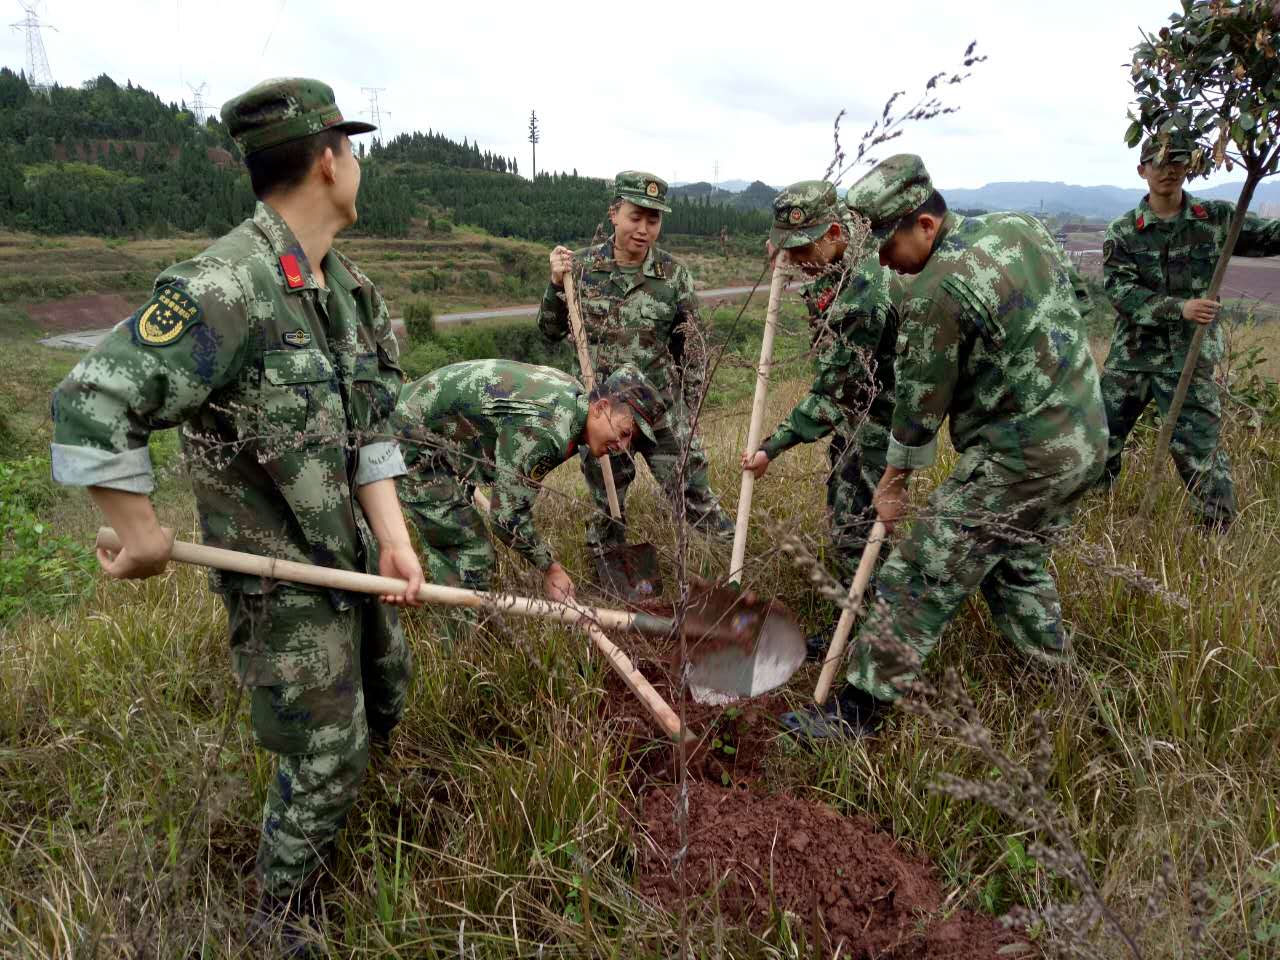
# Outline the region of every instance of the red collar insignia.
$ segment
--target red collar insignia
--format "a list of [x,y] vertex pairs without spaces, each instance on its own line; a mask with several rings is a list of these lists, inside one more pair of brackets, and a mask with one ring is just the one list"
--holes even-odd
[[820,313],[826,310],[832,302],[835,296],[835,289],[828,289],[820,296],[816,303],[816,309]]
[[1145,215],[1139,214],[1135,222],[1135,228],[1140,231],[1144,229],[1145,223]]
[[1200,204],[1193,204],[1191,208],[1192,215],[1197,219],[1208,219],[1208,212],[1204,206]]
[[297,257],[293,254],[284,254],[278,260],[288,289],[293,290],[303,288],[305,283]]

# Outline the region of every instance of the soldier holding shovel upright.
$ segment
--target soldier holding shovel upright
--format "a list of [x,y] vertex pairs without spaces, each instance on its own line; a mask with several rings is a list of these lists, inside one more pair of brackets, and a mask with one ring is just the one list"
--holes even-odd
[[[1165,143],[1150,137],[1142,146],[1138,171],[1149,191],[1137,207],[1109,224],[1104,243],[1104,285],[1119,315],[1102,378],[1110,434],[1104,482],[1110,484],[1119,476],[1124,443],[1143,411],[1153,399],[1162,417],[1169,408],[1196,324],[1211,324],[1169,445],[1173,460],[1207,527],[1224,531],[1236,517],[1236,502],[1229,461],[1220,441],[1221,417],[1220,391],[1213,379],[1213,368],[1223,355],[1222,329],[1218,323],[1219,302],[1205,298],[1235,209],[1234,203],[1196,199],[1183,191],[1196,145],[1183,134],[1173,134]],[[1263,258],[1280,254],[1280,222],[1246,215],[1234,255]]]
[[[609,217],[615,232],[610,240],[575,253],[562,246],[550,251],[551,276],[537,320],[543,335],[554,342],[564,338],[571,328],[564,290],[565,272],[574,271],[585,330],[597,377],[604,379],[622,363],[633,363],[657,392],[664,412],[653,424],[654,439],[636,436],[633,450],[644,458],[673,505],[683,500],[693,528],[725,543],[732,539],[735,523],[723,510],[709,485],[706,454],[688,419],[702,389],[703,372],[699,359],[686,356],[686,335],[699,325],[699,306],[689,271],[657,246],[664,213],[670,212],[665,181],[647,172],[625,171],[617,174]],[[585,448],[581,448],[583,471],[596,506],[587,530],[587,546],[596,552],[625,544],[625,509],[621,524],[611,519],[601,469]],[[610,457],[619,503],[624,506],[626,491],[636,475],[632,457]]]
[[[901,296],[901,278],[879,263],[877,252],[851,248],[846,209],[837,196],[834,185],[825,181],[802,181],[785,188],[774,201],[774,224],[769,237],[770,248],[786,250],[791,264],[815,279],[801,291],[809,311],[817,374],[809,390],[749,461],[744,453],[742,465],[760,477],[781,454],[799,443],[812,443],[830,435],[827,504],[838,577],[850,583],[874,519],[873,494],[885,469],[894,398],[893,361],[898,326],[894,295]],[[826,629],[809,638],[809,656],[820,659],[832,634]]]
[[[1101,470],[1106,441],[1106,423],[1098,379],[1066,266],[1053,240],[1036,220],[1022,213],[997,213],[966,219],[948,211],[918,156],[897,154],[881,163],[848,190],[848,207],[868,220],[883,263],[913,277],[901,306],[895,365],[895,402],[885,471],[873,498],[878,517],[890,530],[905,515],[907,477],[935,462],[938,431],[946,418],[959,460],[882,567],[876,582],[880,600],[858,633],[845,688],[825,705],[784,716],[787,727],[811,738],[874,731],[967,597],[980,589],[1000,630],[1023,654],[1058,663],[1067,650],[1057,590],[1048,568],[1050,537],[1063,527]],[[890,635],[901,649],[884,649]]]
[[[258,202],[254,215],[200,254],[165,270],[156,280],[154,295],[75,367],[54,393],[52,465],[58,483],[86,486],[124,543],[119,553],[99,552],[99,562],[111,577],[142,579],[165,570],[173,538],[158,525],[148,494],[154,487],[147,437],[155,430],[181,426],[205,544],[408,580],[406,594],[381,599],[414,605],[423,580],[392,479],[405,469],[388,424],[402,380],[396,343],[384,302],[369,279],[331,245],[336,234],[355,222],[360,170],[348,136],[375,128],[343,119],[328,85],[307,78],[266,81],[224,105],[221,116],[242,150]],[[403,716],[412,662],[394,609],[367,597],[218,572],[213,583],[228,609],[233,670],[249,691],[254,736],[278,761],[268,785],[257,864],[261,896],[257,926],[282,924],[285,938],[299,939],[298,917],[314,904],[304,888],[320,866],[355,798],[368,763],[370,736],[385,739]]]

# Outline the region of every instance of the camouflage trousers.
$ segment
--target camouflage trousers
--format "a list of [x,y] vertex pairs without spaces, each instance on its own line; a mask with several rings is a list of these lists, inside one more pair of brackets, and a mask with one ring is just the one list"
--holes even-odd
[[[1212,366],[1203,363],[1192,378],[1181,413],[1170,440],[1170,452],[1179,473],[1199,512],[1209,521],[1232,521],[1237,511],[1229,460],[1220,443],[1221,417],[1220,392],[1212,377]],[[1102,384],[1109,429],[1108,454],[1104,481],[1111,484],[1120,475],[1125,442],[1143,411],[1153,399],[1162,417],[1166,415],[1179,378],[1179,372],[1141,372],[1118,369],[1109,364],[1104,368]]]
[[856,440],[837,430],[831,437],[828,450],[830,469],[827,482],[827,508],[835,571],[842,582],[851,583],[875,517],[873,502],[874,493],[885,470],[887,453],[886,448],[860,446]]
[[923,513],[912,523],[905,540],[889,555],[876,580],[878,599],[858,634],[847,675],[849,682],[882,700],[898,699],[899,686],[917,678],[917,668],[935,647],[945,627],[969,596],[980,590],[1001,633],[1020,651],[1042,661],[1061,662],[1066,646],[1057,587],[1048,569],[1050,539],[1066,526],[1079,501],[1099,474],[1100,459],[1088,469],[1027,480],[989,461],[963,457],[956,470],[933,492]]
[[[694,526],[713,530],[717,524],[727,524],[731,532],[733,521],[724,512],[709,484],[707,458],[701,439],[692,431],[683,402],[675,401],[654,425],[655,442],[649,442],[639,430],[633,434],[631,453],[611,455],[610,461],[622,516],[622,524],[613,522],[609,509],[607,495],[600,466],[585,445],[578,448],[584,476],[595,506],[587,528],[587,543],[590,548],[619,545],[625,542],[625,502],[627,490],[636,477],[635,456],[641,456],[673,505],[677,507],[683,497],[687,517]],[[680,466],[686,447],[688,451],[682,484],[680,474]]]
[[259,745],[276,756],[276,768],[268,786],[256,869],[263,892],[284,897],[301,887],[320,866],[355,799],[369,760],[369,735],[387,735],[403,716],[412,676],[412,660],[395,609],[372,598],[352,598],[347,609],[338,610],[328,594],[281,586],[266,594],[227,593],[222,597],[228,612],[233,668],[248,690],[252,728]]

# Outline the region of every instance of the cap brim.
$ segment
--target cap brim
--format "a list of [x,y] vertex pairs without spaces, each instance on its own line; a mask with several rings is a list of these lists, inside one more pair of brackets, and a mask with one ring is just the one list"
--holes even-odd
[[902,218],[898,218],[880,225],[870,228],[870,235],[875,239],[878,244],[882,245],[887,241],[897,228],[901,222]]
[[671,207],[659,200],[645,196],[639,196],[624,194],[619,194],[619,198],[640,207],[656,210],[665,213],[671,213]]
[[333,125],[330,129],[338,130],[345,133],[349,136],[353,135],[373,132],[379,129],[374,125],[366,122],[354,120],[343,121]]
[[775,248],[784,249],[791,249],[806,246],[816,241],[829,231],[831,226],[838,221],[833,220],[827,223],[798,228],[782,228],[776,226],[770,229],[769,240]]
[[651,426],[641,413],[633,406],[633,417],[635,425],[650,443],[656,443],[656,436]]

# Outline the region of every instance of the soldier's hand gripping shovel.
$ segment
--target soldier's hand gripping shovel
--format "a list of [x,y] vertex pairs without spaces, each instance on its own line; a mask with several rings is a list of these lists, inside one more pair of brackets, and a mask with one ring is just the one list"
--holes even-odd
[[[772,359],[772,355],[781,295],[785,280],[785,251],[779,251],[775,257],[757,375],[746,449],[748,460],[759,450]],[[755,474],[749,470],[743,469],[728,579],[732,583],[741,583]]]
[[869,582],[886,535],[886,528],[882,522],[875,521],[858,565],[853,582],[848,593],[847,604],[843,609],[826,656],[814,695],[815,703],[821,706],[826,701],[837,669],[842,658],[848,637],[855,619],[863,608],[862,600]]
[[[804,659],[804,633],[783,609],[735,597],[729,605],[692,605],[682,623],[696,693],[724,698],[755,695],[769,688],[761,686],[768,678],[782,684]],[[489,610],[581,626],[668,737],[679,739],[688,736],[674,711],[602,629],[615,629],[666,638],[675,634],[677,625],[674,618],[498,594],[425,583],[418,597],[428,603]],[[170,556],[175,561],[268,578],[375,595],[404,593],[407,583],[401,580],[176,541]],[[112,528],[102,527],[98,532],[97,547],[110,551],[121,550],[121,542]],[[775,664],[793,664],[785,675]],[[755,662],[772,665],[766,670],[756,670]]]
[[[637,604],[652,600],[660,594],[662,576],[656,547],[648,542],[604,548],[595,558],[598,582],[612,595],[620,597],[626,604]],[[564,275],[565,297],[584,385],[589,392],[595,387],[595,374],[589,351],[572,272],[568,270]],[[622,523],[621,510],[608,454],[597,459],[603,477],[611,518],[618,524]]]

